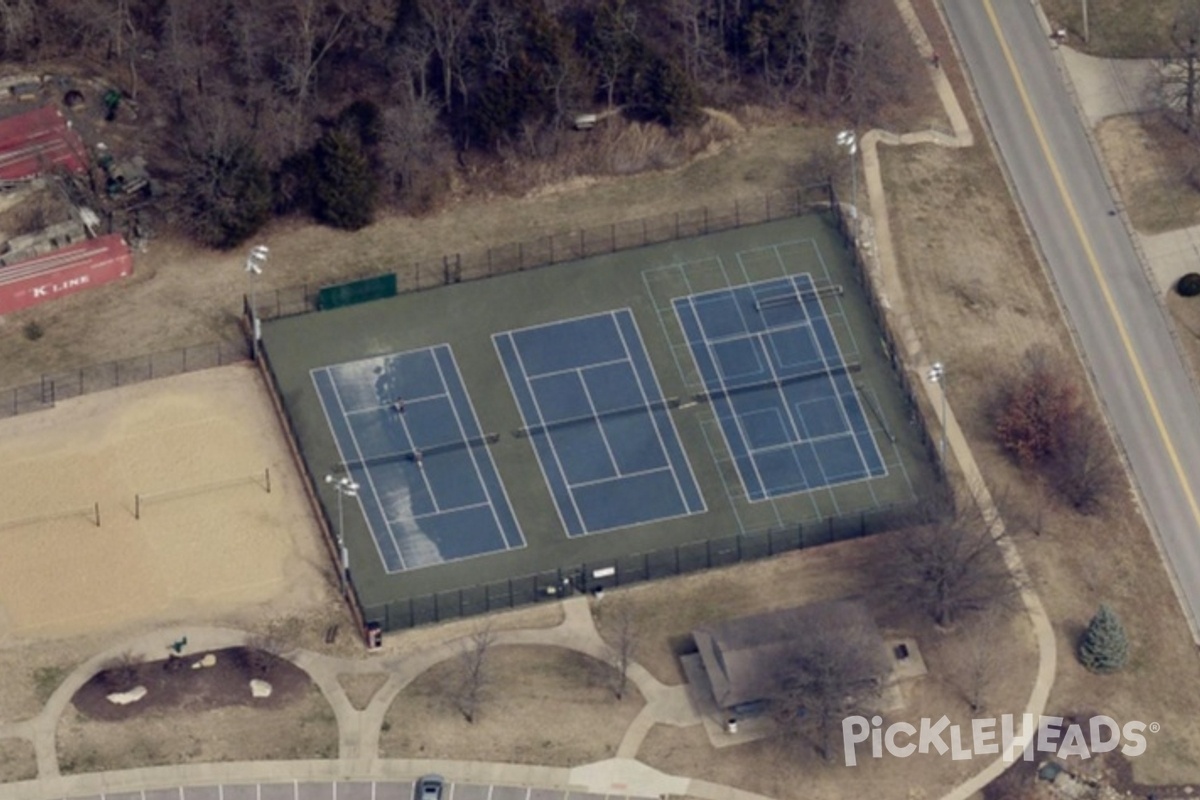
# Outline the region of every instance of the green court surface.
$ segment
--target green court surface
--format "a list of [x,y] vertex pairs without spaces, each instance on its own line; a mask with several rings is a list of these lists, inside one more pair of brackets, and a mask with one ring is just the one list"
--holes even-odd
[[[338,446],[310,374],[315,369],[448,344],[483,433],[499,435],[488,447],[526,546],[398,572],[385,570],[373,534],[356,498],[347,499],[343,515],[353,583],[367,618],[393,628],[525,601],[568,578],[580,588],[642,579],[879,530],[937,483],[922,431],[883,350],[883,337],[830,216],[809,215],[527,271],[407,294],[354,306],[273,320],[263,324],[263,345],[305,460],[329,519],[337,525],[337,497],[322,480],[339,466]],[[498,334],[621,310],[629,309],[664,397],[670,400],[668,413],[703,498],[704,511],[569,537],[493,337]],[[750,502],[721,424],[673,306],[675,299],[803,273],[809,275],[832,333],[885,468],[883,474]]]

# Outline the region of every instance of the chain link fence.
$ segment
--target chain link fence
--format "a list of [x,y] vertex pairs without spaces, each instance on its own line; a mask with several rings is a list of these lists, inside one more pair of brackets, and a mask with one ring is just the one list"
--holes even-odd
[[[547,235],[526,241],[496,246],[473,252],[445,255],[440,260],[412,263],[392,271],[343,276],[340,282],[392,274],[396,275],[398,292],[404,293],[537,268],[674,240],[693,237],[797,216],[816,209],[827,208],[834,202],[832,183],[826,183],[772,192],[758,197],[735,199],[721,206],[706,206],[644,218]],[[255,298],[259,318],[266,320],[317,311],[321,285],[301,284],[272,291],[258,291]]]
[[385,631],[398,630],[556,599],[579,592],[592,592],[744,562],[763,559],[789,551],[867,536],[899,527],[912,518],[912,505],[882,507],[854,515],[818,520],[788,527],[751,532],[672,546],[643,553],[621,555],[614,558],[432,594],[361,608],[366,621],[378,623]]
[[250,357],[248,343],[240,340],[235,342],[218,342],[153,353],[59,372],[43,374],[38,382],[3,390],[0,394],[0,418],[53,408],[57,401],[142,382],[211,368],[246,360]]

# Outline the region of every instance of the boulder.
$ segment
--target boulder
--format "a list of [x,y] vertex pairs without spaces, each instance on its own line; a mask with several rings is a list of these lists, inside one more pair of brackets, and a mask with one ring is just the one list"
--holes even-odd
[[108,702],[118,705],[128,705],[138,701],[144,697],[147,693],[147,689],[143,686],[138,686],[125,692],[114,693],[107,695]]

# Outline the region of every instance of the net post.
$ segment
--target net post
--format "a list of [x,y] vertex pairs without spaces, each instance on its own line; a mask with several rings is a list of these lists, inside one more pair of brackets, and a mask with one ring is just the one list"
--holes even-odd
[[94,504],[94,510],[95,524],[97,528],[101,527],[100,506],[97,500]]
[[271,492],[271,484],[269,467],[265,469],[265,488],[267,493],[270,494]]

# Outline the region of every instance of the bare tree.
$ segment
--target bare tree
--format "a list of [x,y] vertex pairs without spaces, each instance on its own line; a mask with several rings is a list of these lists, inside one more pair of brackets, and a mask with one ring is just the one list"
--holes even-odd
[[968,499],[962,508],[954,509],[952,500],[931,501],[923,510],[922,524],[898,538],[896,551],[889,554],[888,570],[893,577],[895,593],[901,601],[914,603],[927,612],[937,625],[944,628],[952,627],[963,615],[1010,605],[1015,602],[1021,587],[1008,568],[1000,545],[1007,535],[999,521],[984,519],[977,506]]
[[13,60],[23,55],[27,46],[35,36],[37,17],[37,9],[32,0],[0,0],[0,34],[3,38],[3,48],[0,55],[7,60]]
[[1105,500],[1119,482],[1121,471],[1107,427],[1098,416],[1090,411],[1081,411],[1073,416],[1068,424],[1067,443],[1047,466],[1050,481],[1058,493],[1077,511],[1084,514],[1093,514],[1101,509]]
[[617,87],[626,76],[634,59],[637,38],[638,14],[626,0],[609,0],[600,5],[594,16],[592,33],[588,46],[596,66],[601,88],[606,92],[608,109],[613,107]]
[[614,671],[612,689],[617,699],[622,701],[627,690],[629,669],[634,662],[641,640],[636,610],[629,601],[619,601],[605,608],[611,619],[611,633],[613,640],[610,644],[610,657]]
[[490,627],[483,627],[472,634],[464,644],[459,659],[460,674],[455,699],[458,709],[468,723],[473,723],[478,715],[479,708],[484,698],[490,679],[488,654],[495,640],[495,636]]
[[285,39],[292,45],[280,54],[283,70],[283,89],[293,100],[291,137],[293,147],[299,146],[304,138],[306,116],[312,91],[316,81],[318,67],[328,54],[342,32],[347,13],[339,7],[330,8],[329,4],[318,0],[291,0],[283,27],[292,34]]
[[986,614],[970,632],[970,639],[966,644],[962,669],[962,691],[972,713],[980,711],[985,707],[987,696],[999,676],[1000,663],[997,657],[997,648],[996,635],[998,627],[998,620],[996,614]]
[[858,625],[847,626],[822,625],[806,631],[802,646],[791,656],[778,665],[777,693],[771,700],[772,715],[787,734],[794,736],[810,735],[815,745],[825,759],[835,756],[834,737],[844,717],[856,713],[871,715],[891,666],[876,634]]
[[1162,99],[1166,111],[1178,121],[1181,128],[1188,133],[1193,131],[1197,110],[1197,94],[1200,87],[1200,0],[1181,0],[1169,32],[1173,51],[1164,59],[1160,70]]
[[419,7],[421,15],[429,27],[433,47],[440,63],[443,86],[443,102],[448,110],[452,104],[452,88],[456,79],[463,85],[459,72],[464,46],[479,0],[420,0]]
[[894,34],[894,25],[899,22],[894,5],[884,0],[847,0],[841,7],[835,28],[835,44],[828,49],[829,65],[825,95],[827,100],[835,102],[842,111],[854,121],[868,119],[887,103],[903,102],[916,62],[910,41]]

